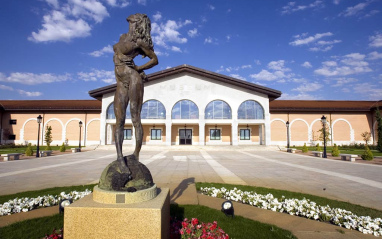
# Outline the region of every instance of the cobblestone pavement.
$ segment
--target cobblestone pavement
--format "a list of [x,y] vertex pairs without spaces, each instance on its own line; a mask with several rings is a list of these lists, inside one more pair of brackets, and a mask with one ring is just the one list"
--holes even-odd
[[[350,202],[382,210],[382,166],[378,165],[357,164],[349,162],[326,159],[293,154],[277,151],[275,147],[233,146],[143,146],[140,159],[151,171],[156,184],[169,187],[172,192],[171,198],[174,200],[194,182],[214,182],[252,185],[275,188],[307,193]],[[11,194],[23,191],[41,189],[51,187],[96,183],[103,169],[116,158],[115,147],[104,146],[91,151],[48,157],[6,162],[0,162],[0,195]],[[133,148],[129,146],[124,148],[125,153],[133,152]]]

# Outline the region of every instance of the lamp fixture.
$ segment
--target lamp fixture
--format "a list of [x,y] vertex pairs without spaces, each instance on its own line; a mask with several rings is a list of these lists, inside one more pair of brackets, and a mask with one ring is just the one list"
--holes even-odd
[[222,203],[222,207],[221,211],[227,216],[231,216],[233,219],[234,215],[234,210],[233,203],[229,200],[226,201]]
[[68,206],[73,203],[73,200],[71,199],[61,199],[59,203],[59,213],[63,213],[64,212],[64,208],[67,206]]

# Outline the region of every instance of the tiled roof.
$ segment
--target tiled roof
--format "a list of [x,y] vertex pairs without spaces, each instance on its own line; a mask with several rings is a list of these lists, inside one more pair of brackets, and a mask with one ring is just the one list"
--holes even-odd
[[72,110],[76,111],[81,110],[94,110],[101,111],[102,104],[101,101],[95,100],[0,100],[0,108],[4,110]]
[[[331,100],[323,101],[319,101],[297,100],[276,100],[270,102],[270,111],[273,112],[277,111],[281,111],[285,112],[286,111],[290,112],[297,111],[329,111],[333,112],[338,111],[369,111],[373,108],[377,106],[378,101],[329,101]],[[380,102],[380,106],[382,106],[382,102]]]
[[[148,75],[148,80],[149,82],[165,78],[163,77],[171,76],[176,74],[185,73],[189,73],[201,76],[219,81],[225,83],[237,86],[253,91],[268,95],[269,98],[273,100],[281,96],[281,92],[277,90],[255,84],[224,75],[209,71],[203,69],[188,65],[184,64],[179,66],[156,72]],[[100,100],[104,94],[116,91],[116,84],[115,84],[89,91],[89,95],[92,97]]]

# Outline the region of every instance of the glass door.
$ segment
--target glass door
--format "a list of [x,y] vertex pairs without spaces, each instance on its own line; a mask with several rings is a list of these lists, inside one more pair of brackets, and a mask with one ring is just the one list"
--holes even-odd
[[192,145],[192,129],[180,129],[179,132],[179,144],[182,145]]

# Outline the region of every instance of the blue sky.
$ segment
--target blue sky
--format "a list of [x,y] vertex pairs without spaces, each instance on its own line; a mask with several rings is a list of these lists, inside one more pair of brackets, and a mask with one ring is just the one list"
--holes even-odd
[[[284,93],[280,99],[321,100],[382,100],[382,0],[299,0],[293,1],[203,0],[13,0],[2,1],[0,11],[1,42],[0,47],[0,100],[51,99],[90,99],[87,91],[115,83],[112,46],[118,41],[120,34],[128,32],[127,16],[136,13],[145,13],[151,18],[154,47],[159,59],[159,65],[145,72],[150,73],[183,64],[187,64],[279,90]],[[148,59],[137,59],[136,63],[140,64]]]

